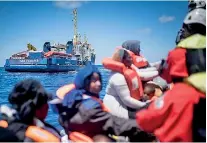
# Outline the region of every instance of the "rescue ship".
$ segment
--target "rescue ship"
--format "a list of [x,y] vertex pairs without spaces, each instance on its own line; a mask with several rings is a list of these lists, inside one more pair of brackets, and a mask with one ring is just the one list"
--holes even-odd
[[31,44],[27,44],[27,50],[25,51],[14,54],[8,59],[7,58],[4,67],[6,71],[13,72],[62,72],[75,71],[89,63],[94,64],[95,64],[95,62],[96,56],[95,51],[92,47],[91,44],[88,44],[86,35],[84,35],[84,40],[81,40],[81,35],[77,33],[77,9],[73,9],[74,34],[74,38],[66,43],[65,45],[63,44],[53,44],[53,45],[49,42],[45,42],[43,45],[43,50],[39,51],[36,50],[38,49]]

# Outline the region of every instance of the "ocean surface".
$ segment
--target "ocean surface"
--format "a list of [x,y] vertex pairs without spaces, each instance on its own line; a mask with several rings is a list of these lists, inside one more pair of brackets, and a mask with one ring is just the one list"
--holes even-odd
[[[60,87],[66,84],[72,83],[72,82],[74,79],[77,72],[57,73],[32,73],[26,72],[28,73],[20,72],[15,73],[13,72],[6,72],[3,67],[0,67],[0,105],[5,104],[9,104],[8,101],[8,96],[15,84],[23,79],[32,78],[39,80],[46,89],[46,90],[54,95],[55,95],[56,90]],[[97,66],[101,73],[103,82],[103,88],[101,92],[102,99],[105,94],[105,90],[106,86],[109,76],[109,71],[105,69],[100,65]],[[59,129],[61,129],[60,125],[58,123],[57,119],[58,115],[53,113],[53,112],[50,108],[49,111],[48,115],[46,119],[47,122],[53,125]]]

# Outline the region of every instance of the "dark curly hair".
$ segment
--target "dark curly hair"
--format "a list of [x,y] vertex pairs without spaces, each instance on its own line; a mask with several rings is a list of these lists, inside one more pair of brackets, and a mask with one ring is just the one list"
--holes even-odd
[[36,109],[37,109],[41,107],[45,104],[46,104],[49,99],[51,99],[52,96],[48,93],[46,91],[39,81],[38,81],[34,79],[28,79],[21,81],[15,85],[15,86],[9,95],[8,99],[9,101],[12,105],[18,112],[21,120],[22,120],[25,122],[32,122],[33,119],[35,114]]

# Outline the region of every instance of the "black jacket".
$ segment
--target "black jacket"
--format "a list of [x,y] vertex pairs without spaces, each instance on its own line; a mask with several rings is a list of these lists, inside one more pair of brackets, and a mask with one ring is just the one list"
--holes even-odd
[[141,131],[139,127],[134,119],[125,119],[114,116],[108,112],[103,111],[101,104],[97,101],[92,98],[88,98],[90,99],[84,99],[80,101],[78,101],[70,108],[65,109],[65,112],[60,113],[60,121],[65,130],[69,132],[74,131],[80,132],[90,137],[93,137],[94,135],[101,134],[110,135],[108,134],[119,136],[128,136],[130,139],[130,141],[151,141],[155,138],[152,135],[145,132]]

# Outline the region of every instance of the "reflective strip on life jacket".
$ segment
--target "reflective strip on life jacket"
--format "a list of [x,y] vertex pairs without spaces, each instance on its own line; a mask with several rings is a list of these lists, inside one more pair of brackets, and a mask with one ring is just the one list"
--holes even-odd
[[131,68],[127,68],[124,64],[113,60],[114,59],[109,58],[105,58],[102,63],[103,63],[104,68],[111,70],[115,72],[119,72],[119,73],[123,74],[126,80],[127,84],[129,88],[131,97],[132,97],[138,100],[141,98],[139,97],[143,95],[142,83],[140,78],[138,74],[135,69]]
[[7,128],[8,126],[8,125],[7,121],[3,120],[0,120],[0,127]]
[[25,133],[25,136],[31,139],[36,142],[60,142],[60,138],[59,140],[56,136],[45,130],[35,126],[29,126]]
[[71,132],[70,134],[69,132],[69,137],[71,141],[76,142],[91,142],[92,143],[93,141],[91,138],[81,133],[77,132]]

